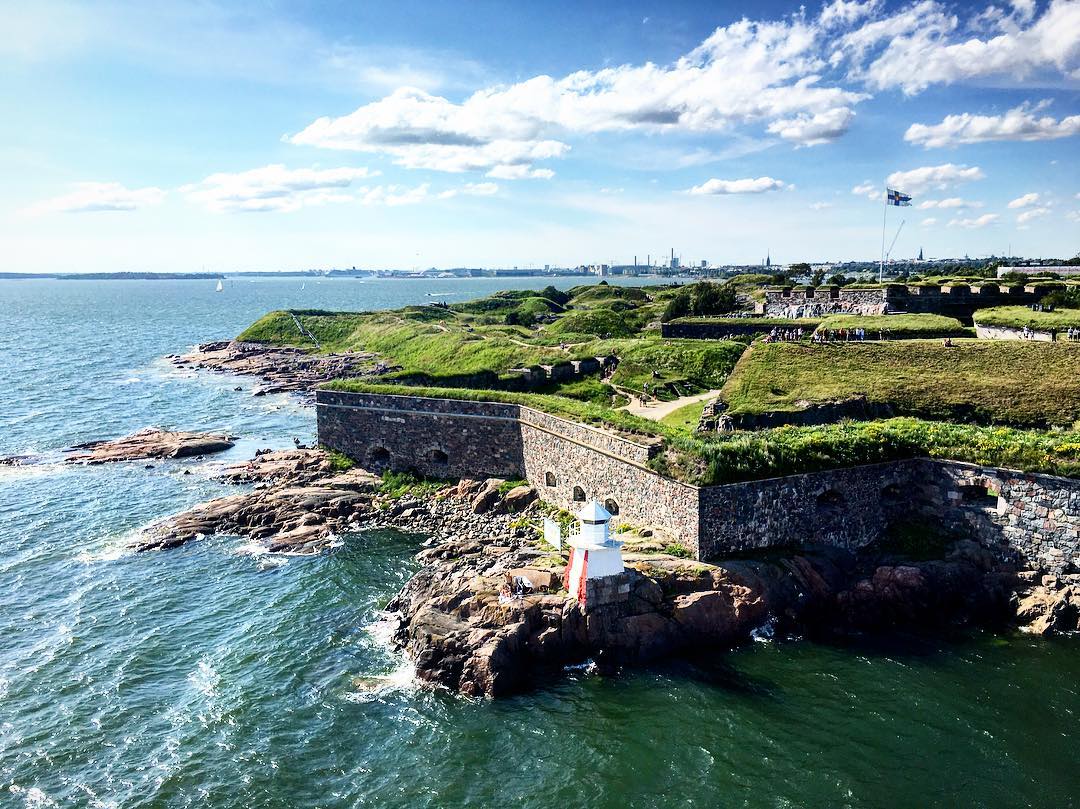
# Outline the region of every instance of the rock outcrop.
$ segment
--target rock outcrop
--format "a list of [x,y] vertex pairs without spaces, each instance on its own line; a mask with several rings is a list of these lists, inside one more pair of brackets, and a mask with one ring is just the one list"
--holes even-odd
[[[633,664],[672,654],[728,646],[749,640],[754,634],[859,631],[895,627],[931,627],[957,623],[998,623],[1009,618],[1012,574],[999,568],[991,553],[970,542],[955,543],[944,560],[902,561],[885,556],[860,557],[834,548],[814,549],[784,557],[704,564],[655,553],[626,553],[627,570],[612,588],[626,591],[622,598],[585,609],[562,592],[563,557],[524,538],[513,537],[503,545],[448,540],[420,553],[425,566],[387,606],[400,617],[396,638],[415,662],[418,677],[467,695],[496,697],[525,688],[545,677],[557,676],[558,668],[590,658],[605,665]],[[508,588],[516,575],[528,579],[533,588],[512,596]]]
[[229,436],[223,435],[165,430],[160,428],[146,428],[123,438],[90,442],[74,446],[68,451],[72,453],[65,460],[70,463],[97,464],[144,459],[176,458],[200,456],[220,452],[233,447],[234,443]]
[[265,383],[254,391],[254,395],[282,392],[309,392],[318,384],[337,378],[379,374],[391,369],[378,362],[376,355],[362,352],[316,354],[300,348],[275,346],[233,340],[200,344],[196,350],[184,355],[167,357],[174,365],[256,377]]

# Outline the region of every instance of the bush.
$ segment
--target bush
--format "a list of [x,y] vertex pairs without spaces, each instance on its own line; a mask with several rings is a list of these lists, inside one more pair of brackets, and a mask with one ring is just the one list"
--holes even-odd
[[729,313],[737,308],[737,295],[733,285],[698,282],[681,289],[669,303],[662,316],[664,322],[683,317],[719,315]]

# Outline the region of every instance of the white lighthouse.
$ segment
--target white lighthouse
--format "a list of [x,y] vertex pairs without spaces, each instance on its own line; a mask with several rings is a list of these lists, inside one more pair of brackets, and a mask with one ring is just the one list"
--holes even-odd
[[595,500],[587,504],[577,515],[580,525],[579,532],[566,538],[570,549],[570,556],[564,576],[564,582],[570,596],[583,604],[586,596],[586,581],[621,574],[624,569],[621,548],[624,542],[610,538],[609,523],[612,515]]

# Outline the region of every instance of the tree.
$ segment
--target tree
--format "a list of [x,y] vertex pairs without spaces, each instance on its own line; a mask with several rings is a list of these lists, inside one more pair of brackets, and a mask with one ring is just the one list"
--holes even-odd
[[810,282],[811,286],[820,286],[823,282],[825,275],[824,271],[819,269],[819,270],[813,272]]
[[677,318],[691,316],[713,316],[733,312],[737,306],[737,295],[734,286],[729,283],[721,284],[700,282],[683,287],[669,303],[661,319],[666,322]]
[[837,273],[829,277],[828,282],[830,285],[839,286],[843,286],[849,283],[852,280],[847,278],[842,274]]
[[812,270],[811,264],[804,262],[796,263],[789,266],[789,271],[794,274],[799,275],[804,275],[809,274]]

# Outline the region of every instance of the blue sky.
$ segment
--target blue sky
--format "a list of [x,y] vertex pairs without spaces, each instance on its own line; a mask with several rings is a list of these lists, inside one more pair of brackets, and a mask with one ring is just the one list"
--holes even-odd
[[913,207],[890,212],[891,228],[906,220],[894,256],[1014,254],[1072,256],[1080,249],[1080,1],[963,3],[840,0],[802,7],[789,3],[189,3],[39,2],[0,4],[5,25],[0,34],[0,234],[6,271],[236,270],[326,267],[500,266],[642,261],[674,249],[686,260],[752,263],[770,251],[776,261],[874,259],[881,247],[881,197],[886,180],[915,197]]

